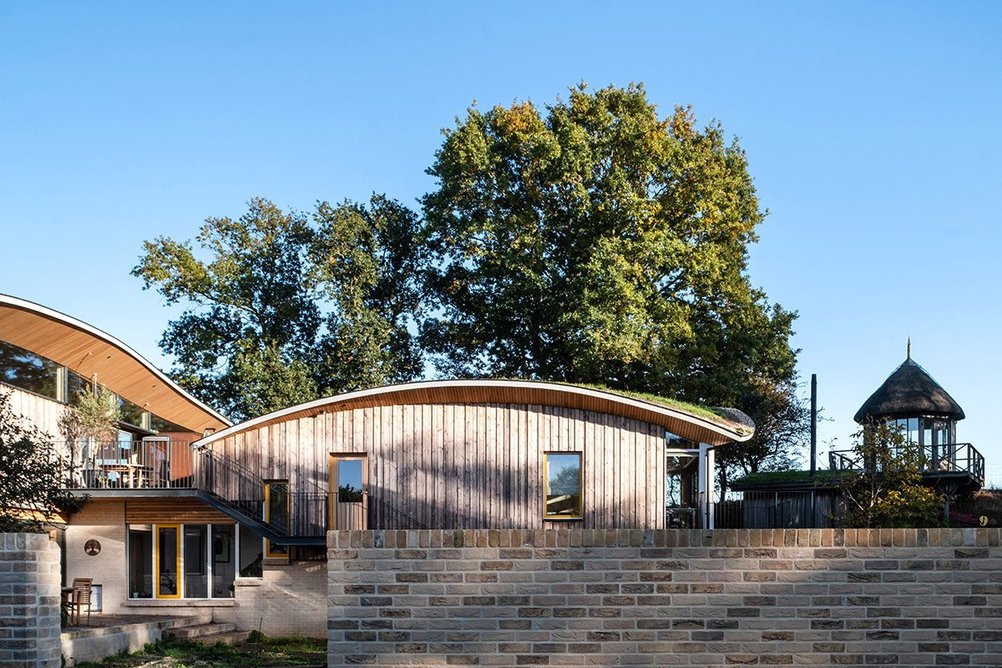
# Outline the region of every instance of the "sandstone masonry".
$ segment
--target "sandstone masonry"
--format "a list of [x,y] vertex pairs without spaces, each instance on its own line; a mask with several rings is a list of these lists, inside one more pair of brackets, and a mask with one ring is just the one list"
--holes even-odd
[[328,533],[328,665],[537,665],[582,666],[611,665],[1002,665],[1002,552],[999,529],[642,531],[638,530],[344,531]]
[[59,666],[61,657],[60,626],[60,549],[44,534],[0,533],[0,665],[10,668],[55,668]]

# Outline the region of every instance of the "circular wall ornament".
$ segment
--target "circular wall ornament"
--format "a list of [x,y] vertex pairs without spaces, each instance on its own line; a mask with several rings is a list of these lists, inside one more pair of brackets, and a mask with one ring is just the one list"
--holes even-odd
[[101,549],[101,545],[99,541],[94,539],[89,539],[84,545],[84,550],[87,555],[91,556],[95,556],[100,553]]

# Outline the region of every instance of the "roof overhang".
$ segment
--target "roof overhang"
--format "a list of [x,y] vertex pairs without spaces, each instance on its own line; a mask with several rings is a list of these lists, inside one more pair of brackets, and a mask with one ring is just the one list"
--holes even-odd
[[189,394],[127,345],[94,327],[56,311],[22,299],[0,294],[0,339],[45,357],[87,378],[97,377],[98,382],[125,399],[173,423],[199,433],[227,428],[232,422]]
[[378,406],[438,404],[506,404],[551,406],[598,412],[660,425],[673,434],[691,441],[716,445],[745,441],[752,437],[754,429],[744,424],[733,423],[723,419],[715,420],[683,410],[606,391],[572,385],[531,381],[475,379],[419,382],[379,387],[316,400],[254,418],[202,439],[196,445],[206,445],[231,435],[270,425],[326,413]]

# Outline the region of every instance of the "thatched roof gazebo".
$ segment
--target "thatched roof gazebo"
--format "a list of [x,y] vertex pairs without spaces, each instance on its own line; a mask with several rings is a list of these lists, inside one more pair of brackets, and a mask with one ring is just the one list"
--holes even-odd
[[[956,423],[965,418],[965,413],[957,402],[930,374],[911,358],[911,347],[909,342],[907,357],[863,404],[855,414],[854,420],[863,426],[875,421],[888,421],[900,430],[906,441],[921,448],[925,463],[923,475],[927,482],[945,490],[976,489],[984,485],[984,457],[969,443],[957,443]],[[843,453],[834,452],[830,454],[833,469],[851,465]]]
[[912,359],[910,355],[864,403],[855,414],[854,420],[861,424],[874,419],[891,419],[924,416],[956,421],[964,419],[965,414],[962,408],[944,388],[932,378],[930,374]]

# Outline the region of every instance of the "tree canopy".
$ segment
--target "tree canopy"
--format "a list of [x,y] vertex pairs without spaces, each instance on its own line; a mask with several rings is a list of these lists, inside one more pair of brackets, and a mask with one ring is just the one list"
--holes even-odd
[[417,303],[411,244],[416,216],[401,205],[382,197],[373,197],[368,204],[319,202],[311,216],[284,211],[266,199],[255,198],[241,219],[207,218],[194,244],[163,237],[144,243],[145,252],[132,272],[172,304],[182,304],[187,309],[169,325],[161,341],[162,350],[175,358],[174,378],[197,396],[239,420],[340,391],[413,377],[421,359],[405,325]]
[[747,411],[760,427],[753,441],[721,451],[723,488],[732,470],[751,472],[782,461],[806,428],[806,412],[796,396],[796,352],[789,343],[796,314],[772,302],[748,278],[748,249],[763,218],[744,151],[714,122],[699,128],[691,110],[680,106],[662,118],[641,85],[590,90],[581,84],[569,96],[541,109],[530,102],[467,111],[445,135],[429,171],[436,185],[421,201],[421,215],[385,197],[374,197],[366,204],[320,202],[311,215],[284,212],[267,200],[255,199],[242,219],[209,218],[197,238],[203,261],[190,243],[161,238],[148,243],[135,273],[172,303],[191,305],[166,331],[161,346],[178,361],[173,373],[186,388],[239,419],[319,396],[423,375],[425,354],[441,376],[504,377],[592,384],[708,405],[728,405]]
[[448,131],[429,173],[437,178],[437,188],[423,199],[424,231],[430,251],[429,282],[433,316],[425,321],[421,338],[439,370],[447,375],[531,378],[601,384],[706,404],[739,406],[767,428],[752,443],[721,454],[724,464],[756,466],[789,445],[789,435],[763,418],[784,415],[804,427],[804,414],[790,409],[796,402],[796,353],[789,344],[795,314],[769,302],[764,293],[751,285],[747,272],[748,249],[763,218],[743,150],[736,141],[728,143],[718,122],[699,129],[690,110],[682,107],[661,119],[642,86],[591,91],[582,86],[571,90],[569,99],[541,109],[526,101],[484,112],[474,107]]

